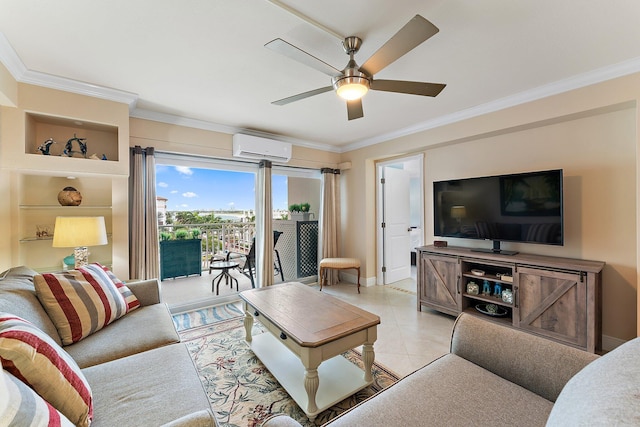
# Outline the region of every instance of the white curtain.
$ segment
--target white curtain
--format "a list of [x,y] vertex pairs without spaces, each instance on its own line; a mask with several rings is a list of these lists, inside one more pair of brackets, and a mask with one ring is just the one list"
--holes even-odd
[[[320,235],[320,259],[339,257],[340,227],[340,204],[339,183],[340,169],[323,168],[321,171],[322,175],[322,192],[321,207],[319,219]],[[338,271],[330,268],[327,272],[327,284],[332,285],[338,283]]]
[[150,147],[144,149],[136,145],[131,151],[130,196],[130,253],[129,273],[131,279],[149,279],[159,277],[159,250],[156,203],[155,166],[154,149]]
[[272,190],[271,177],[272,165],[270,161],[262,160],[259,165],[259,169],[257,178],[256,195],[256,268],[257,287],[271,286],[274,282],[273,253],[274,243],[273,245],[272,204]]

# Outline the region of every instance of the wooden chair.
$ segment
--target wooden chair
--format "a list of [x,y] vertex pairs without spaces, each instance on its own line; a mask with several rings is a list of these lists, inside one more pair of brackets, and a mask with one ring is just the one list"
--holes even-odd
[[357,289],[360,294],[360,260],[353,258],[325,258],[320,261],[320,291],[322,291],[323,284],[327,281],[327,269],[357,269]]
[[[255,288],[255,281],[254,279],[256,266],[255,243],[255,237],[254,237],[248,253],[244,254],[236,252],[229,252],[227,255],[227,261],[231,260],[239,262],[238,270],[244,275],[250,279],[252,288]],[[274,261],[274,272],[277,276],[279,273],[283,282],[285,280],[279,253],[275,246],[278,240],[283,233],[279,231],[274,231],[273,242],[274,240],[274,250],[276,258]]]

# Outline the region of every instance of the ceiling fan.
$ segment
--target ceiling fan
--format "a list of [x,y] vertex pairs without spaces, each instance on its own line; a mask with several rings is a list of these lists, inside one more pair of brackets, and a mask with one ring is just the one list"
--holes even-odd
[[362,40],[355,36],[346,37],[342,44],[345,51],[350,57],[348,64],[343,70],[339,70],[291,44],[279,38],[267,43],[265,47],[311,67],[330,76],[332,85],[291,96],[271,103],[277,105],[284,105],[329,91],[335,90],[338,95],[347,101],[348,121],[364,117],[361,98],[370,90],[374,90],[435,97],[445,88],[446,84],[392,80],[382,80],[374,79],[374,75],[437,33],[439,29],[429,21],[420,15],[416,15],[368,59],[359,67],[353,58],[362,45]]

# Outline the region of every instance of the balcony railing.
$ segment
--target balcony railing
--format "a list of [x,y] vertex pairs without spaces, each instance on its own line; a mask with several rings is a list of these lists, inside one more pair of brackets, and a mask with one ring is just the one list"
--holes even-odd
[[202,252],[203,256],[202,263],[203,270],[208,269],[208,262],[213,255],[219,255],[228,252],[234,252],[246,254],[250,249],[255,232],[255,223],[244,223],[237,222],[233,223],[186,224],[161,225],[157,228],[162,239],[163,232],[174,236],[176,231],[181,230],[186,230],[188,235],[192,235],[193,231],[197,230],[202,241]]
[[[273,229],[284,233],[277,242],[276,248],[279,252],[284,272],[285,280],[289,281],[315,275],[317,268],[317,221],[305,221],[273,220]],[[187,224],[158,225],[159,235],[165,233],[174,236],[178,230],[185,230],[189,237],[193,236],[194,231],[202,239],[202,271],[209,270],[209,262],[213,255],[223,255],[229,252],[233,252],[245,254],[249,252],[256,230],[255,223],[232,222],[230,223]]]

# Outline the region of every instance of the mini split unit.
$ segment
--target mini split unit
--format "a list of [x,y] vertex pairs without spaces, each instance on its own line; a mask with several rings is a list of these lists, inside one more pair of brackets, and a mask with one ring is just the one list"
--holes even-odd
[[291,159],[292,145],[289,143],[243,134],[235,134],[233,137],[233,156],[238,158],[259,159],[269,160],[275,162],[287,162]]

